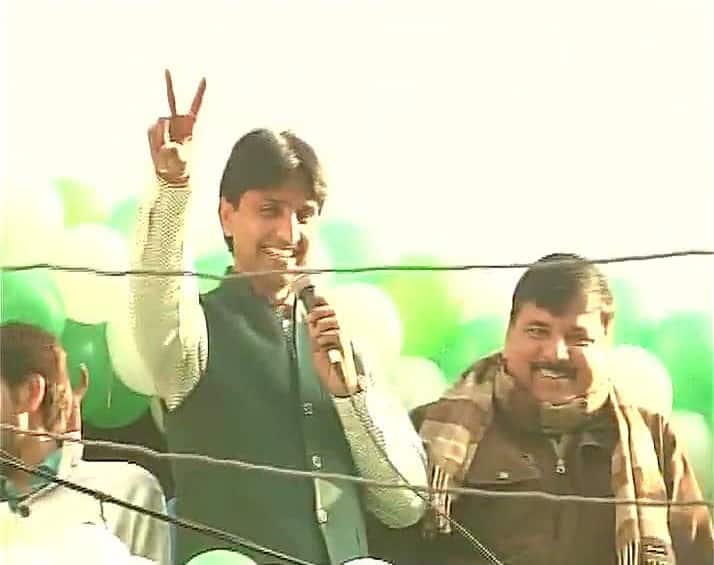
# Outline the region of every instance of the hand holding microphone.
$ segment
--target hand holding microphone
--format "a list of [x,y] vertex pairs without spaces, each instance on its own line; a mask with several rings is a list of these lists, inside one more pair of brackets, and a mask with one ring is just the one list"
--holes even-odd
[[316,294],[314,285],[308,275],[300,275],[293,284],[293,288],[297,296],[304,305],[308,313],[308,325],[310,337],[312,344],[313,362],[324,387],[334,396],[343,397],[356,393],[360,390],[352,349],[341,328],[334,309],[328,304],[324,297]]

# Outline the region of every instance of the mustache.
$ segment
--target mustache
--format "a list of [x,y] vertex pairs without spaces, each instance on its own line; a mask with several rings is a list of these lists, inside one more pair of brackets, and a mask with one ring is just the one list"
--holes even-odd
[[567,378],[574,379],[576,375],[576,370],[569,362],[535,362],[531,364],[531,371],[542,370],[564,374]]
[[305,237],[301,236],[298,241],[294,243],[290,243],[285,241],[279,241],[264,243],[260,245],[261,248],[266,249],[273,249],[283,251],[297,252],[303,249],[308,243]]
[[301,247],[298,245],[262,245],[262,251],[275,254],[276,253],[287,253],[296,254]]

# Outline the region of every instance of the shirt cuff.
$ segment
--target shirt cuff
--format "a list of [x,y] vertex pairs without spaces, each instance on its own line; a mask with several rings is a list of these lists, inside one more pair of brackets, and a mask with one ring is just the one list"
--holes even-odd
[[157,173],[155,173],[155,177],[159,187],[162,189],[178,189],[185,190],[189,188],[189,178],[184,179],[186,180],[175,182],[177,181],[170,182],[162,177]]
[[367,413],[367,390],[362,390],[350,396],[342,397],[333,397],[333,402],[339,417],[344,422],[356,423],[362,425],[362,421],[355,409],[363,413]]

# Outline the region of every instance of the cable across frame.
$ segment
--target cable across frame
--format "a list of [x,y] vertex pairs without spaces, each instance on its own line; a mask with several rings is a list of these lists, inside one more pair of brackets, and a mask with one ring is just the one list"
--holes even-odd
[[86,446],[113,449],[120,452],[146,455],[153,458],[174,461],[187,461],[293,477],[300,479],[309,479],[318,478],[356,483],[365,486],[393,489],[412,489],[427,494],[435,492],[453,494],[463,496],[477,496],[493,498],[528,498],[559,502],[575,502],[617,505],[635,505],[661,507],[665,506],[674,507],[703,506],[714,508],[714,499],[701,499],[689,501],[657,500],[638,498],[632,499],[555,494],[538,491],[520,491],[516,492],[496,491],[470,487],[451,487],[440,489],[414,485],[408,486],[396,482],[375,480],[346,474],[299,470],[232,459],[221,459],[198,454],[161,452],[136,444],[120,443],[102,440],[87,440],[65,435],[25,430],[8,424],[0,424],[0,428],[27,435],[46,437],[71,443],[77,443]]
[[[188,270],[168,271],[145,269],[113,270],[96,269],[91,267],[63,265],[48,263],[8,266],[0,266],[0,272],[18,272],[43,269],[63,272],[92,274],[109,277],[132,276],[155,277],[194,277],[219,281],[230,279],[236,279],[273,274],[313,275],[326,274],[355,274],[368,272],[401,271],[411,272],[426,271],[430,272],[484,270],[508,270],[530,268],[551,268],[556,265],[580,262],[574,259],[558,259],[546,263],[530,262],[496,263],[483,263],[448,265],[380,265],[344,268],[304,268],[235,272],[219,275]],[[610,264],[648,261],[687,257],[714,257],[714,250],[704,249],[685,250],[633,255],[614,256],[595,259],[586,259],[586,262],[594,264]]]
[[[267,465],[259,465],[237,460],[222,460],[196,454],[162,453],[137,445],[101,441],[81,440],[71,437],[57,436],[55,439],[146,454],[156,458],[190,460],[286,475],[298,478],[321,478],[355,482],[374,487],[409,489],[423,499],[422,493],[445,492],[460,495],[475,495],[487,497],[535,498],[559,502],[576,502],[649,506],[704,506],[714,509],[714,500],[677,501],[669,500],[661,501],[645,499],[621,499],[602,497],[585,497],[577,495],[558,495],[537,491],[504,492],[464,487],[452,487],[438,490],[414,485],[379,481],[346,475],[286,469]],[[269,274],[296,274],[357,273],[381,271],[452,271],[517,269],[546,267],[551,269],[554,265],[581,262],[582,259],[565,258],[546,262],[527,263],[440,265],[384,265],[350,268],[314,268],[284,269],[250,272],[229,272],[224,275],[216,275],[191,271],[165,271],[134,269],[121,271],[96,269],[89,267],[66,266],[47,263],[15,266],[0,266],[0,272],[19,272],[39,269],[90,274],[113,277],[122,276],[195,277],[221,281],[226,279],[243,278]],[[64,486],[92,495],[100,501],[112,502],[172,523],[208,534],[215,538],[241,545],[269,555],[277,556],[294,563],[309,563],[242,539],[227,532],[138,507],[96,491],[62,480]],[[585,261],[594,264],[607,264],[698,256],[714,256],[713,250],[687,250],[647,254],[600,258]],[[473,539],[476,548],[493,563],[501,563],[477,539]],[[34,473],[38,470],[25,468],[27,472]],[[45,477],[55,482],[61,481],[51,477]],[[466,531],[467,539],[472,538],[470,532]],[[34,434],[52,436],[56,434]],[[23,433],[28,431],[14,429]]]
[[236,535],[211,526],[139,506],[135,504],[117,498],[104,492],[84,486],[78,483],[61,478],[40,469],[32,468],[24,464],[13,457],[9,457],[0,449],[0,460],[3,464],[39,477],[49,482],[92,497],[102,505],[106,503],[114,504],[131,511],[203,534],[239,548],[245,548],[298,565],[317,565],[315,564],[261,545]]

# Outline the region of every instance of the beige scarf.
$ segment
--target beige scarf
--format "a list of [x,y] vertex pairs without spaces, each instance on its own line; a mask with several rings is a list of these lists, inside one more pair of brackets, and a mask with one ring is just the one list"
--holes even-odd
[[[450,524],[444,515],[450,516],[454,495],[443,492],[445,488],[461,485],[477,451],[479,443],[492,420],[494,399],[508,408],[521,403],[518,414],[529,408],[524,404],[523,391],[503,369],[502,356],[498,353],[478,361],[426,414],[419,431],[429,454],[433,507],[425,522],[425,532],[430,535],[450,532]],[[581,402],[562,406],[530,404],[532,413],[528,419],[542,430],[564,433],[575,430],[597,409],[609,399],[616,416],[619,438],[612,455],[612,489],[616,498],[629,499],[641,498],[662,501],[666,500],[667,493],[659,467],[652,436],[640,412],[635,408],[622,402],[616,390],[608,384]],[[616,546],[619,565],[666,565],[672,563],[667,506],[616,505]]]

